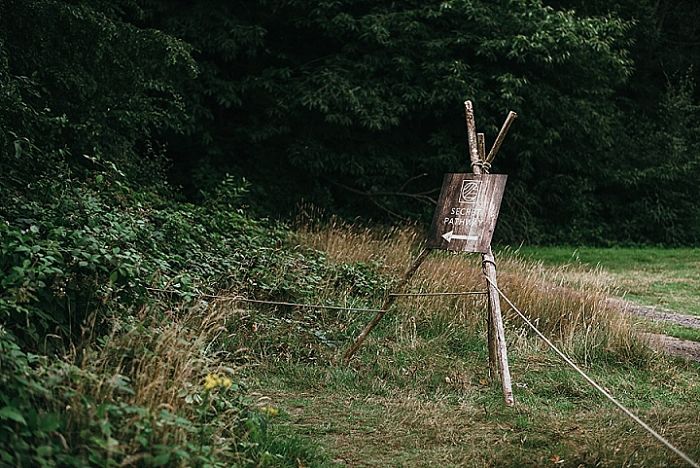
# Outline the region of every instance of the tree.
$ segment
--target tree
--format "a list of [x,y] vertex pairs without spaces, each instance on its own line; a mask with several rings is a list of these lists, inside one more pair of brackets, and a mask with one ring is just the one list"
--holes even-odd
[[215,1],[178,4],[151,1],[143,11],[143,24],[163,30],[191,43],[202,72],[191,93],[197,117],[188,137],[170,145],[177,165],[185,175],[180,180],[194,193],[212,173],[234,170],[253,180],[253,191],[265,212],[286,213],[302,198],[350,212],[385,217],[390,213],[428,218],[432,206],[415,203],[417,194],[429,194],[439,183],[442,172],[467,169],[462,103],[466,97],[476,101],[478,124],[492,139],[507,110],[514,109],[522,116],[494,169],[512,173],[501,230],[504,237],[542,239],[547,235],[588,228],[599,208],[596,192],[597,171],[615,142],[615,121],[620,117],[612,97],[632,71],[628,52],[630,23],[609,15],[587,17],[543,5],[538,0],[418,2],[360,2],[350,0],[330,2],[292,1],[225,2]]

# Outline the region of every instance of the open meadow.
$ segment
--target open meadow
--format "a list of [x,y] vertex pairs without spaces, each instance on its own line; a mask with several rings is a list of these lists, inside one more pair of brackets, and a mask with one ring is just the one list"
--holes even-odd
[[[338,362],[342,350],[368,317],[352,313],[283,311],[283,319],[262,310],[239,312],[242,328],[258,331],[238,339],[249,358],[241,370],[260,399],[278,409],[277,424],[283,431],[305,435],[319,443],[330,464],[363,466],[680,466],[681,462],[613,407],[547,349],[514,316],[507,314],[507,337],[517,403],[514,408],[504,407],[499,387],[489,381],[485,335],[485,301],[481,298],[429,298],[403,299],[383,321],[348,368]],[[502,289],[603,386],[656,429],[696,458],[700,453],[700,366],[694,362],[676,360],[649,350],[637,333],[642,326],[604,301],[612,292],[608,277],[597,268],[586,271],[585,292],[561,286],[571,279],[573,269],[580,278],[585,267],[525,262],[508,257],[499,262]],[[345,226],[300,232],[300,242],[324,251],[332,261],[350,265],[375,265],[382,273],[395,276],[409,263],[417,241],[414,231],[399,229],[383,233]],[[478,258],[435,253],[420,269],[410,291],[476,290],[484,286]],[[324,299],[330,304],[348,301],[337,289]]]
[[559,247],[529,247],[523,246],[517,250],[524,258],[542,262],[546,265],[569,265],[590,268],[600,267],[600,273],[617,291],[627,299],[644,305],[655,306],[685,314],[700,315],[700,248],[667,248],[649,247],[627,248]]

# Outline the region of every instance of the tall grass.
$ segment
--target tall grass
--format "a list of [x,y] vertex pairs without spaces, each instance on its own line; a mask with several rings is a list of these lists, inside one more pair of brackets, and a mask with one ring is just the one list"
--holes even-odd
[[[219,405],[216,400],[231,399],[229,388],[219,388],[208,392],[202,385],[205,376],[212,375],[229,378],[232,383],[237,381],[236,369],[226,366],[226,356],[216,342],[218,336],[226,331],[227,317],[237,312],[229,307],[218,307],[214,304],[163,313],[151,308],[144,308],[141,315],[120,321],[115,319],[112,332],[101,340],[102,345],[88,350],[78,360],[85,375],[93,378],[77,380],[76,397],[83,401],[110,402],[105,404],[118,404],[132,412],[132,416],[121,423],[137,423],[145,414],[158,415],[166,414],[177,416],[179,423],[156,423],[145,435],[150,446],[186,446],[196,440],[195,428],[198,421],[209,420],[208,435],[221,443],[213,450],[231,451],[236,445],[233,434],[222,422],[236,426],[240,421],[241,409],[239,405]],[[114,428],[115,438],[119,438],[116,434],[124,434],[119,452],[123,454],[136,454],[144,449],[140,437],[126,436],[130,429]],[[95,417],[91,410],[83,408],[74,414],[76,418]],[[85,421],[75,421],[75,427],[85,426]],[[81,401],[76,401],[73,406],[81,409]]]
[[163,313],[158,303],[143,309],[141,315],[115,323],[112,333],[100,339],[100,343],[73,356],[74,375],[66,384],[68,426],[65,447],[77,454],[83,452],[93,465],[105,466],[296,466],[308,463],[321,466],[326,460],[316,446],[293,434],[277,434],[270,422],[279,409],[269,406],[269,398],[248,393],[238,366],[233,364],[237,350],[229,347],[232,319],[243,312],[228,301],[202,301]]
[[[524,260],[516,251],[506,249],[497,253],[499,284],[504,292],[541,330],[569,352],[584,360],[603,355],[624,361],[636,360],[648,357],[647,348],[634,331],[634,324],[628,316],[606,300],[614,292],[606,276],[599,270],[573,266],[545,267],[542,263]],[[388,274],[399,275],[406,269],[421,246],[422,233],[413,226],[379,229],[367,228],[332,220],[328,224],[307,223],[298,230],[300,242],[325,252],[332,261],[341,262],[359,261],[379,263],[381,269]],[[485,281],[481,271],[481,263],[479,254],[455,254],[447,252],[434,252],[422,265],[409,285],[408,290],[412,292],[452,292],[485,291]],[[415,321],[432,319],[455,320],[471,327],[482,327],[486,314],[485,295],[475,296],[404,297],[397,301],[397,310],[408,322],[401,324],[401,330],[415,329]],[[502,301],[510,337],[517,347],[536,347],[526,327]],[[569,281],[575,267],[580,288],[571,287]]]

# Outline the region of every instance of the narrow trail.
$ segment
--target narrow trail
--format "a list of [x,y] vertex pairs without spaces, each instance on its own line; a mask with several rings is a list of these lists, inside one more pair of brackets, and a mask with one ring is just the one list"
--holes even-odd
[[655,321],[666,322],[691,328],[700,329],[700,316],[687,315],[651,306],[645,306],[636,304],[617,298],[609,298],[608,302],[627,313],[643,317]]
[[700,362],[700,343],[688,340],[684,340],[666,335],[662,334],[646,333],[641,335],[649,340],[649,344],[654,348],[665,352],[672,355]]
[[[696,329],[700,329],[700,317],[682,314],[650,306],[645,306],[631,303],[622,299],[616,298],[609,298],[607,302],[621,309],[625,313],[634,315],[658,322],[662,322]],[[647,339],[652,347],[658,350],[663,351],[671,355],[700,362],[700,343],[689,340],[685,340],[662,334],[652,333],[643,333],[642,336]]]

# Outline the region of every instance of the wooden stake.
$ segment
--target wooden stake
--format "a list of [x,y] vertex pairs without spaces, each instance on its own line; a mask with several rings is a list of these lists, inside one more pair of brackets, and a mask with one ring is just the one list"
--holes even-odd
[[[474,169],[480,165],[480,161],[478,151],[476,128],[475,119],[472,102],[468,100],[464,102],[465,110],[465,114],[467,126],[468,140],[468,147],[472,169]],[[478,172],[474,171],[475,175]]]
[[495,140],[493,145],[488,155],[484,162],[491,163],[500,149],[501,146],[504,140],[513,121],[517,118],[517,114],[510,110],[505,121]]
[[[497,279],[495,261],[490,246],[488,252],[482,255],[482,267],[485,275],[490,281],[486,282],[489,295],[489,324],[488,328],[495,337],[494,343],[495,353],[492,349],[489,342],[489,349],[490,369],[496,367],[491,360],[497,356],[498,369],[500,373],[502,389],[506,406],[514,406],[514,401],[506,347],[505,336],[500,304],[500,297],[497,290]],[[479,159],[474,113],[471,101],[465,101],[465,109],[467,129],[470,146],[470,159],[474,174],[482,174],[482,169]],[[511,117],[512,111],[506,120],[507,128],[515,117]],[[501,138],[501,143],[495,142],[493,147],[500,146],[507,130],[504,123],[505,132]]]
[[[489,294],[489,326],[491,333],[494,337],[492,345],[496,350],[489,349],[490,358],[495,350],[501,379],[501,384],[505,402],[507,406],[514,406],[514,400],[511,379],[508,361],[505,333],[500,304],[500,297],[496,289],[497,285],[495,260],[490,247],[489,252],[482,255],[482,266],[484,273],[489,280],[487,283]],[[491,365],[490,368],[496,367]]]
[[[347,363],[361,346],[369,334],[381,320],[398,296],[394,295],[388,295],[385,299],[380,309],[373,318],[356,338],[351,346],[343,356],[343,360]],[[406,286],[430,252],[428,248],[424,248],[406,271],[394,290],[401,291]]]
[[485,134],[483,133],[477,133],[477,146],[479,158],[481,161],[485,161]]
[[[498,354],[496,343],[496,330],[492,319],[493,313],[493,309],[490,298],[493,296],[489,293],[489,300],[487,306],[487,338],[489,358],[489,375],[491,379],[497,379],[499,374],[498,369]],[[485,149],[485,133],[477,133],[477,142],[479,159],[483,162],[486,158]],[[488,172],[485,167],[481,168],[484,172]]]

